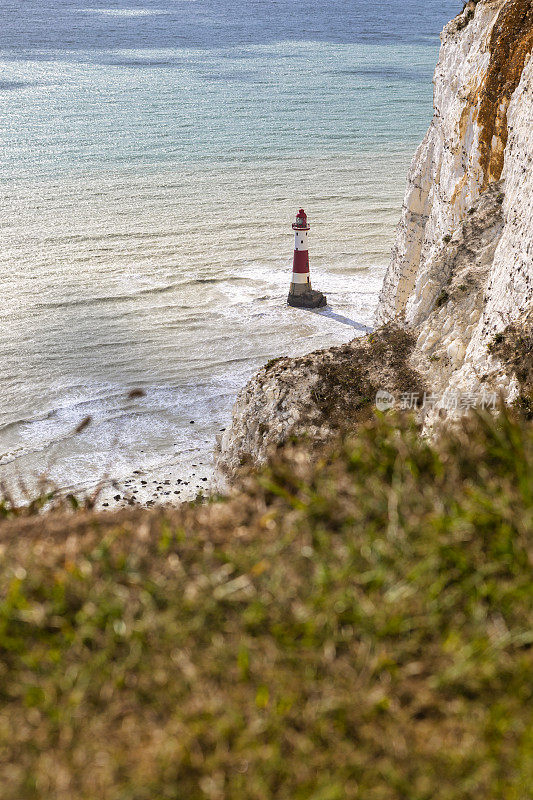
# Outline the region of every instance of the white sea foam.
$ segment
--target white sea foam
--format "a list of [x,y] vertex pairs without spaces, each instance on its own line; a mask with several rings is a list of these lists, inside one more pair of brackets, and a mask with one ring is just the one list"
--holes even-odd
[[83,13],[89,13],[98,14],[103,16],[120,17],[135,17],[169,15],[170,11],[162,9],[131,9],[125,8],[121,9],[115,8],[86,8],[79,10]]

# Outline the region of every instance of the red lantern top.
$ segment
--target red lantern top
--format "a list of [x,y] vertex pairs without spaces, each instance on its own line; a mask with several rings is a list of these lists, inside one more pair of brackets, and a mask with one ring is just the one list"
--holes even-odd
[[307,216],[304,209],[300,209],[297,214],[296,218],[296,222],[292,224],[293,230],[300,231],[309,231],[310,227],[307,221]]

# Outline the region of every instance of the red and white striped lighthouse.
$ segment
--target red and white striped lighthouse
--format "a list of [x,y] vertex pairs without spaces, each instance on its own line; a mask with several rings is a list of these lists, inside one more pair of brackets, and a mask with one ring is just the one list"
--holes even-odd
[[315,308],[327,305],[326,297],[320,292],[312,290],[310,279],[308,247],[308,233],[310,229],[304,209],[300,209],[292,226],[295,233],[295,241],[293,261],[293,271],[288,300],[288,305],[305,308]]
[[291,293],[298,287],[311,288],[309,269],[308,242],[308,232],[310,229],[305,211],[301,209],[297,213],[296,222],[292,223],[292,228],[295,232],[295,241],[293,263],[293,272],[291,286]]

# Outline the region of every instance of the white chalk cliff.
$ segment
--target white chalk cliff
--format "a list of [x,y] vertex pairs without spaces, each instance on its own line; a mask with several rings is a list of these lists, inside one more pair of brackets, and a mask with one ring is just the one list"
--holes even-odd
[[396,243],[380,297],[377,314],[379,325],[397,317],[414,328],[418,338],[411,362],[423,373],[432,392],[480,392],[483,388],[500,390],[510,399],[515,389],[514,381],[487,349],[495,334],[526,315],[532,304],[533,276],[533,40],[533,3],[529,0],[480,0],[466,4],[464,11],[443,30],[441,50],[434,81],[434,116],[430,127],[412,162]]
[[[517,391],[515,378],[488,349],[496,334],[531,313],[533,300],[533,0],[469,0],[462,13],[445,27],[434,82],[434,116],[428,131],[412,162],[396,241],[379,300],[376,318],[378,326],[394,321],[410,330],[413,340],[407,362],[421,377],[425,387],[436,395],[499,390],[509,401]],[[283,369],[263,369],[242,391],[236,403],[232,427],[226,433],[219,447],[218,472],[230,477],[244,458],[260,464],[271,445],[283,443],[292,433],[300,433],[309,419],[311,435],[325,436],[329,427],[323,404],[316,403],[316,388],[321,365],[337,358],[332,349],[295,361],[291,375],[291,359],[283,359]],[[426,414],[426,428],[435,421],[437,410]],[[390,385],[391,390],[403,391],[409,387]],[[376,385],[371,374],[364,386]]]

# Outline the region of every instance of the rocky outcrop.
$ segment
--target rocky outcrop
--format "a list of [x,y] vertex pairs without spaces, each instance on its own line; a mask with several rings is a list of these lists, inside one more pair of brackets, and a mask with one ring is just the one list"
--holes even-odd
[[220,440],[217,448],[216,483],[223,489],[243,465],[264,463],[271,452],[292,437],[305,437],[309,448],[319,447],[338,432],[371,416],[378,390],[390,393],[406,392],[420,394],[424,389],[420,376],[408,363],[415,341],[411,334],[391,323],[370,336],[355,339],[348,344],[314,352],[299,358],[283,357],[270,362],[258,372],[240,393],[234,407],[232,425]]
[[[367,381],[366,390],[380,388],[401,394],[422,386],[434,397],[501,395],[510,402],[520,391],[512,359],[505,360],[493,343],[506,330],[515,330],[518,323],[531,325],[533,293],[533,0],[469,0],[462,13],[443,30],[441,50],[434,81],[434,118],[412,162],[396,241],[378,304],[377,326],[402,325],[413,345],[404,349],[405,367],[384,379],[381,348],[372,350],[372,336],[348,346],[347,353],[358,363],[356,353],[366,349],[374,356],[377,375]],[[242,460],[263,461],[270,446],[284,442],[290,435],[305,433],[314,440],[329,435],[339,384],[330,385],[331,409],[317,402],[316,393],[321,368],[337,358],[336,349],[294,360],[283,359],[275,370],[264,368],[241,393],[235,407],[233,424],[221,441],[217,469],[230,477]],[[420,411],[427,431],[440,419],[462,413],[460,406],[427,403]],[[356,408],[340,403],[346,422],[357,420]]]

